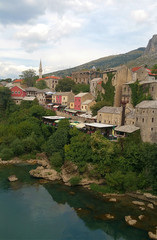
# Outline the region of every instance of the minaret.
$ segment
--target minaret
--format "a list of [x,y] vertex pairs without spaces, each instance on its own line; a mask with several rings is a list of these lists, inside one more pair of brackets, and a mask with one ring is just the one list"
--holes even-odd
[[42,64],[40,59],[39,72],[39,78],[42,78]]

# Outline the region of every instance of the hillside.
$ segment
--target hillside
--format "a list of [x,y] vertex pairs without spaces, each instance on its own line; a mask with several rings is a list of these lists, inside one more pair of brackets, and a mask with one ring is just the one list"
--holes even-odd
[[81,70],[86,69],[90,69],[94,66],[98,69],[104,70],[107,68],[116,67],[123,64],[126,64],[129,68],[137,66],[146,65],[150,68],[156,63],[157,63],[157,34],[155,34],[149,41],[146,48],[142,47],[124,54],[115,55],[111,56],[105,57],[95,60],[89,62],[73,68],[58,71],[47,74],[45,76],[51,75],[62,76],[66,76],[71,75],[72,72]]
[[114,55],[106,57],[105,57],[95,60],[89,62],[76,67],[64,70],[57,71],[46,74],[44,76],[52,75],[59,76],[66,76],[71,75],[72,72],[77,71],[84,69],[90,69],[94,66],[99,69],[104,70],[107,68],[114,67],[116,67],[122,64],[126,64],[131,61],[135,60],[141,56],[142,56],[145,50],[145,48],[139,48],[137,49],[124,54]]

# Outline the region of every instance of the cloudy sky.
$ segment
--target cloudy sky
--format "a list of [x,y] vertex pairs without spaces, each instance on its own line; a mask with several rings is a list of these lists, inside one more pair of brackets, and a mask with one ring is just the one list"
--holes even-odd
[[36,70],[38,75],[39,60],[42,59],[43,69],[44,73],[76,66],[95,59],[113,54],[124,53],[139,47],[145,47],[152,36],[157,33],[157,2],[153,0],[64,0],[0,0],[0,79],[9,77],[14,78],[18,78],[20,73],[25,70],[32,68]]

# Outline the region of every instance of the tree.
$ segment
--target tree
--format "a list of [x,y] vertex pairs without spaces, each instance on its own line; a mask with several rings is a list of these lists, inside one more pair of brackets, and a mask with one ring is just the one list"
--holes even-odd
[[47,88],[46,82],[43,80],[41,80],[34,85],[39,89],[43,89]]
[[72,79],[68,78],[62,78],[64,79],[60,79],[56,87],[56,91],[68,92],[72,90],[72,89],[75,85],[75,83]]
[[90,90],[90,85],[88,84],[75,84],[72,89],[72,91],[76,94],[80,93],[81,92],[89,92]]
[[105,106],[105,102],[104,101],[100,101],[98,102],[94,105],[91,107],[92,114],[93,116],[97,115],[97,111],[101,109],[101,108]]
[[21,75],[20,76],[23,80],[24,78],[24,82],[28,87],[32,87],[35,83],[36,79],[37,79],[35,70],[31,69],[23,71]]
[[4,115],[6,112],[7,110],[9,114],[10,110],[13,111],[16,107],[16,105],[14,109],[14,106],[15,104],[11,98],[11,92],[8,88],[2,87],[0,87],[0,117]]

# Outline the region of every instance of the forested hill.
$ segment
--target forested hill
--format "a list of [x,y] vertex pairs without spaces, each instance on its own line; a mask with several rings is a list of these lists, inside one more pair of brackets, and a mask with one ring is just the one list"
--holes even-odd
[[145,48],[139,48],[137,49],[124,54],[114,55],[106,57],[105,57],[95,60],[89,62],[76,67],[64,70],[57,71],[46,74],[45,76],[51,75],[60,76],[66,76],[71,75],[72,72],[77,71],[84,69],[90,69],[94,66],[99,69],[104,70],[107,68],[116,67],[122,64],[126,64],[137,59],[138,58],[144,54]]

